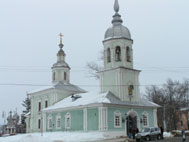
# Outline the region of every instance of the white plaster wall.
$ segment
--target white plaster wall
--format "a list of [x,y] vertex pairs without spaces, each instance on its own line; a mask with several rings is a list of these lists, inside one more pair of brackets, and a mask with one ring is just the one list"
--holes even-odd
[[128,88],[129,85],[134,85],[133,96],[131,101],[134,102],[136,102],[140,100],[139,83],[138,79],[139,73],[138,71],[126,69],[124,68],[118,68],[118,69],[106,71],[101,73],[100,75],[101,77],[101,92],[111,91],[112,93],[118,97],[123,101],[129,101]]

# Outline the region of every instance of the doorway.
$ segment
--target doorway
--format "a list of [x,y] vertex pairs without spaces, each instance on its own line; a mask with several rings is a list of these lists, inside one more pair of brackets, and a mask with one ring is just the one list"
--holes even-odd
[[126,132],[128,137],[130,133],[131,135],[133,132],[136,133],[137,127],[137,115],[135,111],[130,111],[127,116],[126,119]]

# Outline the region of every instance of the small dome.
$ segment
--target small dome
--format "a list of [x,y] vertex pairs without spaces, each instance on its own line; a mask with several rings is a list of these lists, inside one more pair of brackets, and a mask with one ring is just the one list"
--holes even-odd
[[69,65],[65,62],[58,62],[52,65],[54,66],[52,68],[64,67],[70,69]]
[[109,27],[105,33],[105,35],[104,39],[115,38],[124,38],[131,39],[131,36],[129,31],[128,28],[120,24],[121,25],[113,25],[110,29]]
[[13,116],[13,119],[19,119],[19,116],[16,112]]

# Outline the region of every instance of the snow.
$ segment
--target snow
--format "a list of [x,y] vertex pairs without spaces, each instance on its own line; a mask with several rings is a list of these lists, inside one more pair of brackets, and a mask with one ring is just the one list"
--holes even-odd
[[33,94],[38,93],[42,91],[53,89],[57,89],[66,91],[70,91],[79,93],[83,93],[86,92],[86,91],[75,85],[69,83],[67,84],[68,83],[59,82],[52,85],[44,86],[42,88],[38,89],[28,92],[28,94],[31,94],[29,95]]
[[57,103],[52,106],[49,107],[45,109],[42,110],[44,111],[53,110],[63,108],[65,108],[79,106],[91,104],[100,103],[111,103],[109,99],[107,98],[108,92],[104,93],[88,92],[89,93],[75,94],[77,95],[81,97],[82,98],[79,98],[74,101],[73,102],[71,96],[68,97]]
[[170,133],[172,132],[164,132],[163,135],[165,137],[172,137],[174,136]]
[[35,93],[49,89],[53,89],[55,87],[52,85],[48,85],[50,86],[43,86],[42,88],[36,89],[32,91],[29,91],[28,94],[32,94]]
[[104,133],[96,132],[47,132],[42,134],[44,135],[42,136],[41,137],[41,133],[35,133],[21,134],[13,136],[5,137],[0,137],[0,142],[86,142],[102,140],[112,138],[114,137],[107,137],[102,134]]

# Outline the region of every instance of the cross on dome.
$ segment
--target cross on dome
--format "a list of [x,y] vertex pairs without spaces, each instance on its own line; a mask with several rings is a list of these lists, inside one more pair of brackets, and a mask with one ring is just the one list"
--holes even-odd
[[59,46],[62,50],[63,46],[62,40],[63,34],[62,33],[59,34],[60,38],[60,42]]
[[60,38],[60,43],[62,43],[62,37],[63,37],[62,33],[59,34]]

